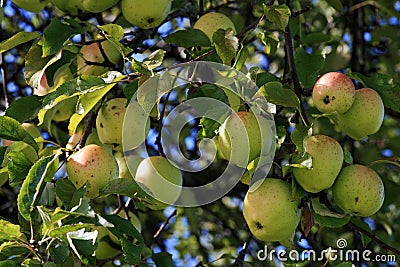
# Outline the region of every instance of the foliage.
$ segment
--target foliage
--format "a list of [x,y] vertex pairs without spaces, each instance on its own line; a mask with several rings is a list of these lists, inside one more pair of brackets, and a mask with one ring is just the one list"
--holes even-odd
[[[376,255],[396,255],[398,262],[390,262],[390,266],[399,266],[400,250],[400,174],[400,30],[399,1],[317,0],[268,1],[252,0],[233,1],[211,0],[188,1],[174,0],[170,14],[161,25],[148,29],[133,26],[124,19],[119,3],[98,14],[58,7],[50,0],[40,12],[29,12],[9,0],[5,0],[1,10],[0,69],[3,86],[0,102],[0,136],[4,144],[0,148],[0,266],[127,266],[273,266],[279,262],[275,254],[274,261],[257,259],[265,244],[270,249],[321,250],[337,247],[336,240],[345,239],[346,249],[371,250]],[[65,164],[72,151],[88,143],[101,143],[96,137],[95,118],[103,102],[118,97],[133,98],[139,87],[167,69],[197,61],[217,62],[240,70],[260,88],[256,95],[275,105],[276,151],[268,177],[279,178],[291,183],[294,198],[300,195],[302,202],[302,218],[291,247],[284,247],[278,242],[262,242],[251,236],[241,211],[248,185],[239,182],[227,195],[212,203],[197,207],[166,207],[150,196],[132,179],[123,176],[104,187],[100,198],[89,199],[84,195],[90,182],[77,189],[67,178]],[[333,202],[330,189],[315,194],[304,192],[293,178],[291,168],[312,166],[312,159],[304,152],[303,141],[310,133],[328,135],[338,140],[345,153],[344,167],[354,163],[368,165],[380,175],[385,186],[386,198],[379,212],[367,219],[342,213]],[[338,130],[330,115],[319,113],[312,103],[311,90],[318,76],[330,71],[340,71],[352,78],[357,88],[370,87],[379,93],[385,105],[385,117],[380,131],[362,140],[355,141]],[[231,106],[234,111],[246,110],[246,103],[217,86],[200,82],[195,82],[169,91],[157,90],[157,107],[147,110],[151,121],[145,151],[150,155],[165,155],[174,150],[162,142],[161,131],[168,115],[180,103],[202,97],[212,98]],[[178,148],[187,159],[194,160],[200,157],[199,142],[204,138],[213,138],[222,123],[206,118],[196,118],[181,129]],[[226,14],[235,24],[237,36],[230,30],[217,29],[210,41],[202,31],[191,28],[198,17],[212,10]],[[100,48],[102,62],[84,62],[91,67],[101,67],[103,74],[94,76],[79,73],[77,60],[82,46],[96,43],[101,47],[108,41],[112,49]],[[219,156],[208,168],[196,173],[183,171],[184,183],[192,186],[207,184],[226,168],[226,161]],[[98,227],[105,227],[109,234],[100,240],[107,242],[119,252],[107,259],[96,259],[94,252],[100,243]],[[283,266],[352,266],[327,257],[317,263],[282,261]],[[131,211],[139,217],[142,227],[141,233],[128,219],[116,215],[120,210]],[[43,138],[33,136],[20,125],[28,121],[39,127]],[[77,133],[82,137],[72,148],[68,146],[68,138]],[[244,172],[249,180],[254,173],[254,162]],[[221,115],[217,107],[210,106],[207,113]],[[375,266],[379,263],[361,260],[353,263]],[[302,156],[303,163],[293,164],[292,159]],[[37,94],[40,87],[49,91],[45,94]],[[112,234],[121,242],[112,242]],[[115,64],[114,55],[121,59]],[[225,79],[234,79],[226,74]]]

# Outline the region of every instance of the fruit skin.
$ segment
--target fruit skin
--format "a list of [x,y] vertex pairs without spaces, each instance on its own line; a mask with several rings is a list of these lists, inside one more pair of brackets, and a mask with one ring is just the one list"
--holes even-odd
[[291,186],[282,180],[273,178],[266,178],[266,179],[256,181],[249,189],[245,197],[243,205],[243,214],[246,222],[253,235],[258,239],[264,241],[278,241],[282,243],[290,243],[293,239],[296,228],[300,221],[301,215],[301,211],[299,208],[300,200],[292,201],[291,190]]
[[[181,192],[181,188],[183,181],[181,171],[174,166],[165,158],[161,156],[152,156],[143,160],[139,165],[136,172],[135,179],[140,185],[144,185],[144,189],[154,198],[161,202],[169,204],[173,204],[179,197]],[[152,208],[158,208],[167,207],[164,205],[155,205],[158,207],[149,207]]]
[[[269,152],[273,138],[271,128],[268,120],[259,115],[255,115],[251,112],[241,111],[232,114],[226,119],[219,129],[218,144],[221,152],[225,159],[229,160],[238,166],[245,168],[247,164],[261,155],[264,155]],[[243,127],[243,124],[246,132],[242,131]],[[248,144],[246,140],[246,134],[248,138]],[[249,154],[244,153],[249,150]],[[248,155],[248,161],[245,160]]]
[[384,201],[385,194],[383,182],[377,173],[373,170],[363,165],[355,164],[343,168],[332,188],[333,198],[337,205],[346,213],[352,213],[359,216],[366,217],[373,215],[380,209]]
[[68,177],[74,184],[78,188],[85,184],[88,180],[90,186],[87,190],[87,195],[90,199],[99,196],[99,190],[107,184],[111,180],[118,177],[118,166],[113,155],[104,148],[95,144],[91,144],[84,147],[80,150],[72,155],[68,160],[66,166]]
[[348,111],[342,114],[338,114],[334,119],[341,130],[355,140],[360,140],[377,132],[380,128],[382,124],[384,116],[384,104],[379,94],[375,90],[368,88],[361,88],[363,89],[356,90],[354,103]]
[[355,88],[353,83],[350,78],[343,74],[338,72],[330,72],[321,76],[316,82],[313,88],[312,97],[314,104],[319,111],[323,113],[343,113],[350,109],[354,101],[355,97]]
[[100,44],[109,62],[113,64],[118,64],[122,57],[118,49],[115,44],[108,40],[106,40],[99,43],[93,43],[89,45],[85,45],[81,47],[80,53],[81,55],[77,57],[77,69],[79,75],[90,75],[97,76],[101,75],[110,70],[110,68],[106,66],[91,65],[86,63],[89,62],[102,63],[106,64],[105,59],[99,47]]
[[293,173],[296,180],[304,190],[312,193],[316,193],[329,188],[332,186],[341,169],[343,161],[343,151],[339,143],[334,139],[328,136],[322,135],[315,135],[305,139],[303,145],[305,150],[312,158],[312,169],[304,168],[293,168]]
[[116,160],[119,167],[119,177],[122,178],[133,178],[132,173],[135,174],[140,163],[145,158],[143,158],[139,155],[133,154],[129,154],[125,155],[121,152],[115,152],[114,156]]
[[117,4],[120,0],[104,0],[100,1],[96,0],[80,0],[83,10],[92,13],[97,13],[102,12],[108,9]]
[[46,74],[44,71],[41,77],[37,88],[34,88],[33,95],[43,96],[55,90],[56,89],[65,82],[73,78],[72,72],[69,68],[69,64],[66,64],[62,66],[54,73],[53,84],[52,88],[49,86]]
[[236,30],[234,25],[232,21],[225,15],[221,13],[213,12],[209,13],[207,13],[200,17],[196,22],[193,27],[194,29],[198,29],[202,31],[207,35],[211,42],[212,40],[213,35],[218,29],[222,29],[227,30],[228,28],[232,29],[234,34],[236,34]]
[[32,12],[39,12],[46,6],[49,1],[47,0],[12,0],[13,3],[19,7]]
[[111,258],[115,256],[122,251],[118,250],[110,245],[106,240],[101,240],[105,237],[109,235],[109,230],[108,232],[107,227],[101,226],[93,226],[92,229],[93,231],[96,230],[98,231],[97,240],[98,245],[95,252],[96,258],[96,259],[101,260]]
[[126,111],[127,99],[125,98],[115,98],[106,102],[100,109],[96,119],[96,127],[99,139],[102,143],[121,152],[122,148],[122,131],[123,123]]
[[141,28],[146,29],[152,28],[160,25],[164,20],[167,16],[171,9],[171,5],[172,1],[170,0],[122,0],[121,7],[123,15],[127,21],[133,25]]
[[74,16],[79,14],[82,10],[83,8],[81,2],[81,0],[67,0],[69,1],[63,0],[51,0],[54,5],[59,9],[62,11]]

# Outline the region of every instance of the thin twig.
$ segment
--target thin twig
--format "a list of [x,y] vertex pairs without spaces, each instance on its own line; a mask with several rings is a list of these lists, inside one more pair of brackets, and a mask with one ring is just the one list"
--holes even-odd
[[387,251],[393,252],[394,253],[398,255],[400,255],[400,250],[393,247],[387,244],[378,238],[372,233],[368,232],[369,231],[365,230],[351,222],[350,221],[347,225],[354,230],[363,234],[367,236],[373,240],[374,242]]
[[158,230],[153,236],[154,239],[157,239],[163,230],[165,229],[169,222],[173,217],[177,215],[177,211],[175,208],[174,210],[171,214],[164,222],[160,227]]
[[230,267],[243,267],[244,265],[244,260],[248,250],[249,246],[250,243],[254,235],[250,234],[249,238],[246,240],[241,251],[239,253],[237,257],[233,263]]
[[165,113],[168,100],[171,93],[171,90],[166,96],[164,101],[162,110],[160,114],[159,123],[157,129],[158,134],[156,140],[155,139],[155,144],[156,144],[158,149],[159,155],[164,157],[165,155],[162,144],[161,139],[161,132],[163,125],[163,120]]
[[6,81],[5,68],[4,61],[4,57],[2,53],[1,52],[0,59],[0,64],[1,68],[2,84],[3,93],[5,102],[5,108],[7,109],[9,105],[8,94],[7,95]]
[[89,117],[89,118],[88,122],[82,134],[82,136],[78,144],[77,148],[78,150],[84,147],[86,143],[87,139],[91,132],[96,118],[97,112],[92,112]]

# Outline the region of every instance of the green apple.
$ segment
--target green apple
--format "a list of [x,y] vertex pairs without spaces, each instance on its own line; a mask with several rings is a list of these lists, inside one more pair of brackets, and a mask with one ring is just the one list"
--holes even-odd
[[109,236],[109,232],[106,227],[102,226],[93,226],[92,229],[93,231],[96,230],[98,231],[97,240],[97,247],[95,251],[95,253],[96,259],[101,260],[108,259],[114,257],[120,253],[121,251],[115,248],[108,243],[104,238],[108,236],[111,238],[111,236]]
[[[181,192],[181,188],[183,181],[182,175],[181,171],[174,166],[165,158],[161,156],[152,156],[142,160],[137,169],[135,177],[135,181],[141,185],[152,197],[158,200],[163,203],[172,204],[179,198]],[[165,205],[161,205],[157,208],[167,207]]]
[[373,170],[363,165],[355,164],[346,167],[342,170],[333,186],[333,198],[335,202],[344,212],[353,214],[364,217],[370,216],[376,213],[381,207],[383,203],[385,195],[383,182],[377,173]]
[[121,5],[122,13],[126,20],[133,25],[141,28],[146,29],[152,28],[160,25],[166,18],[171,9],[172,0],[122,0]]
[[119,177],[122,178],[133,178],[132,173],[135,174],[140,163],[144,158],[139,155],[133,154],[127,154],[125,155],[121,152],[115,152],[114,156],[115,156],[119,169]]
[[325,113],[343,113],[350,109],[354,101],[355,97],[355,87],[353,83],[350,78],[343,74],[338,72],[330,72],[321,76],[316,82],[313,88],[312,95],[313,102],[316,107],[320,112]]
[[112,64],[118,64],[122,57],[116,44],[115,44],[108,40],[105,40],[98,43],[93,43],[89,45],[83,45],[80,51],[80,56],[77,57],[77,67],[79,75],[89,75],[98,76],[110,70],[111,69],[107,66],[89,64],[91,63],[106,64],[106,62],[102,52],[100,49],[99,45],[101,45],[102,49],[108,60]]
[[54,107],[55,111],[52,120],[57,121],[64,121],[69,119],[75,112],[76,111],[77,97],[71,97],[59,103]]
[[232,113],[224,122],[219,129],[218,143],[219,148],[225,159],[230,161],[240,167],[246,168],[248,163],[252,161],[261,155],[264,155],[269,152],[272,142],[274,138],[272,132],[269,120],[259,115],[255,115],[251,112],[241,111],[236,113]]
[[[334,139],[328,136],[322,135],[315,135],[305,139],[303,145],[306,153],[308,153],[312,158],[312,168],[293,168],[293,174],[296,180],[305,191],[316,193],[329,188],[332,186],[342,167],[343,159],[343,151],[339,143]],[[295,159],[295,163],[297,163]]]
[[96,119],[96,127],[99,138],[102,143],[121,152],[122,148],[122,131],[123,123],[126,111],[127,99],[125,98],[114,98],[104,103],[104,104],[100,109]]
[[375,90],[368,88],[361,88],[363,89],[356,90],[354,103],[348,111],[342,114],[338,114],[334,120],[342,131],[355,140],[360,140],[377,132],[380,128],[382,124],[384,116],[384,104],[379,94]]
[[209,13],[207,13],[200,17],[196,22],[193,27],[194,29],[198,29],[202,31],[207,35],[211,42],[212,42],[212,38],[214,33],[219,29],[225,29],[223,30],[232,29],[235,35],[236,31],[235,26],[231,20],[225,15],[221,13],[213,12]]
[[253,235],[258,239],[264,241],[278,241],[284,244],[287,244],[292,242],[294,234],[301,219],[300,200],[292,201],[291,185],[279,179],[269,178],[256,181],[249,189],[244,199],[243,208],[243,214],[246,222]]
[[63,0],[51,0],[52,3],[60,10],[66,13],[74,16],[79,14],[83,9],[83,7],[81,3],[81,0],[67,0],[69,1]]
[[81,4],[83,8],[83,10],[92,13],[99,13],[104,11],[108,9],[117,4],[120,0],[100,0],[102,1],[94,0],[81,0]]
[[84,147],[72,155],[68,160],[66,166],[68,177],[78,189],[88,181],[91,185],[87,190],[87,197],[94,198],[99,196],[99,190],[107,184],[111,180],[118,177],[118,166],[114,157],[109,151],[102,147],[94,144],[91,144]]
[[47,0],[13,0],[11,1],[19,7],[32,12],[39,12],[46,6],[49,1]]
[[143,109],[137,101],[131,101],[126,109],[126,113],[122,130],[123,143],[123,147],[125,151],[131,150],[136,148],[144,142],[149,132],[151,123],[149,116]]

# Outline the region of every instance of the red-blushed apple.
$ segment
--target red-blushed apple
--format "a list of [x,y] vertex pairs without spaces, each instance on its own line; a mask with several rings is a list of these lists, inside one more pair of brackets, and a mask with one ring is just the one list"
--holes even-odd
[[99,196],[99,190],[103,187],[110,181],[115,178],[118,178],[118,166],[114,157],[109,151],[102,147],[94,144],[91,144],[84,147],[69,157],[66,166],[68,177],[78,189],[87,182],[89,182],[91,186],[87,188],[87,196],[90,198],[94,198]]
[[351,79],[344,74],[337,72],[330,72],[321,76],[316,82],[313,88],[312,95],[313,102],[316,107],[320,112],[325,113],[343,113],[350,109],[354,101],[355,97],[355,87]]

